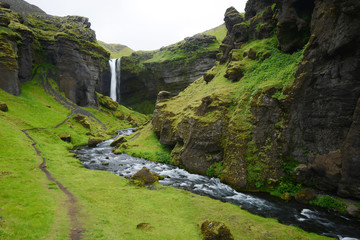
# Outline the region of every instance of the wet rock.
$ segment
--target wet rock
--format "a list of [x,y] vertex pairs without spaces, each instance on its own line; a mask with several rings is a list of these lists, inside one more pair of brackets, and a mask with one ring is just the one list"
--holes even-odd
[[88,146],[91,147],[96,147],[97,145],[98,144],[103,141],[103,139],[95,138],[89,138],[88,141]]
[[148,230],[152,228],[153,228],[150,223],[139,223],[136,227],[136,229],[143,230]]
[[69,133],[63,132],[64,133],[60,133],[59,136],[61,140],[67,142],[71,142],[71,135]]
[[110,146],[114,147],[122,143],[127,142],[127,141],[124,136],[121,136],[115,139],[115,140],[110,143]]
[[223,223],[214,221],[207,220],[201,224],[201,231],[204,240],[232,240],[234,239],[228,227]]
[[109,164],[109,162],[102,162],[100,163],[104,166],[108,166]]
[[158,181],[158,177],[152,173],[150,171],[148,168],[144,167],[132,176],[131,179],[140,181],[146,184],[156,183],[154,182]]
[[0,102],[0,110],[4,112],[7,112],[8,111],[8,107],[7,104]]
[[356,205],[352,204],[350,204],[346,209],[347,212],[350,216],[357,217],[360,215],[360,211],[358,207]]
[[295,195],[295,200],[301,203],[308,204],[311,200],[315,199],[316,195],[315,191],[312,189],[307,188],[300,191],[300,192]]

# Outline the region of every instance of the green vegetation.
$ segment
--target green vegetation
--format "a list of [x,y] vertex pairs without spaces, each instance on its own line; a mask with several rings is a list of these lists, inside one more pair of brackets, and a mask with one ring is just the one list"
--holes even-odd
[[120,58],[124,56],[128,56],[132,54],[135,51],[124,45],[118,44],[110,44],[100,41],[98,41],[99,44],[109,52],[110,52],[110,58],[115,59]]
[[339,200],[336,199],[328,195],[323,195],[325,196],[317,196],[316,199],[313,200],[309,202],[310,204],[318,206],[332,210],[337,210],[343,213],[346,213],[346,209],[345,211],[346,205],[343,201]]
[[205,31],[203,34],[211,35],[216,37],[218,41],[219,42],[221,43],[225,37],[227,33],[227,30],[225,24],[223,24],[215,28]]
[[120,151],[136,157],[138,157],[154,161],[170,164],[171,158],[170,154],[170,150],[160,143],[154,133],[151,129],[151,124],[147,124],[144,128],[137,132],[132,135],[128,136],[127,138],[129,142],[125,143],[125,146],[120,147]]
[[221,178],[223,168],[222,163],[223,162],[218,162],[220,163],[215,163],[209,167],[210,168],[206,171],[206,175],[210,177],[214,177]]
[[[2,139],[0,146],[0,238],[5,240],[16,239],[69,239],[70,222],[67,213],[66,197],[54,183],[50,182],[38,167],[43,159],[35,153],[31,142],[21,130],[33,128],[38,128],[27,132],[37,142],[37,146],[47,161],[47,170],[77,198],[80,209],[80,221],[86,230],[83,239],[201,239],[199,225],[208,218],[224,222],[230,229],[236,239],[326,239],[325,237],[307,233],[297,228],[279,224],[276,220],[259,217],[242,210],[237,206],[169,187],[155,185],[157,191],[153,191],[130,184],[128,180],[107,172],[86,170],[69,150],[76,145],[85,144],[88,137],[85,133],[90,130],[93,135],[102,135],[106,138],[113,129],[129,126],[129,122],[120,121],[113,115],[117,111],[121,111],[125,114],[129,113],[132,119],[136,118],[135,113],[120,107],[115,112],[104,108],[100,111],[88,108],[95,116],[107,125],[108,129],[103,129],[101,125],[88,119],[92,129],[86,129],[71,118],[58,128],[54,128],[69,116],[70,112],[45,93],[38,81],[35,80],[23,85],[21,96],[15,97],[0,90],[0,101],[7,103],[9,112],[0,112],[0,135]],[[151,149],[157,139],[146,126],[143,131],[150,134],[150,139],[142,134],[131,136],[138,139],[139,147]],[[61,141],[57,134],[68,131],[72,137],[71,143]],[[136,229],[137,224],[144,222],[150,223],[152,228],[145,231]],[[160,150],[158,155],[164,162],[167,157]],[[148,151],[154,154],[158,151]]]

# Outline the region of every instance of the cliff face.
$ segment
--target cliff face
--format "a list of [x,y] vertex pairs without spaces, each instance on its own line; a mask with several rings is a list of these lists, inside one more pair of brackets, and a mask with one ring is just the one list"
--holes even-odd
[[[336,192],[341,195],[360,198],[359,152],[360,148],[359,139],[359,59],[359,5],[358,1],[306,1],[286,0],[280,1],[250,0],[247,4],[245,17],[233,8],[228,9],[225,16],[228,33],[221,46],[220,62],[202,78],[192,84],[175,98],[166,99],[164,94],[159,95],[153,119],[153,129],[162,143],[173,147],[172,160],[174,164],[182,165],[190,171],[217,176],[237,189],[246,190],[265,189],[279,184],[286,176],[296,181],[322,190]],[[298,166],[294,171],[288,170],[296,161]]]
[[[163,90],[171,92],[174,97],[176,95],[194,81],[201,76],[214,65],[218,51],[218,43],[215,36],[205,35],[200,34],[193,37],[184,39],[184,41],[171,46],[165,47],[157,51],[149,52],[134,52],[131,56],[122,58],[121,65],[121,104],[128,106],[133,106],[140,103],[146,102],[154,104],[158,93]],[[136,109],[141,111],[143,109]]]
[[35,15],[27,15],[23,12],[24,17],[17,13],[10,10],[4,3],[0,11],[0,16],[1,25],[0,29],[1,39],[1,46],[4,51],[0,64],[2,71],[0,78],[0,87],[6,91],[15,95],[20,94],[21,88],[21,82],[30,80],[33,67],[40,64],[48,64],[55,65],[56,69],[56,80],[60,88],[69,99],[82,106],[89,105],[97,105],[95,90],[96,85],[101,78],[104,71],[109,68],[107,62],[109,57],[109,53],[97,44],[94,31],[90,29],[90,24],[87,18],[75,16],[61,17],[50,16],[45,14]]

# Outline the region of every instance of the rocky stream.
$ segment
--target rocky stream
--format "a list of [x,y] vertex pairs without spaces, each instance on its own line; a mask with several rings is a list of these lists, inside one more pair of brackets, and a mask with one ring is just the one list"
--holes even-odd
[[[110,139],[99,144],[95,148],[82,147],[75,150],[77,156],[85,167],[92,170],[99,170],[108,171],[122,177],[129,178],[145,166],[152,172],[164,177],[164,179],[159,181],[160,184],[182,189],[187,190],[200,195],[203,195],[226,202],[232,203],[252,213],[268,218],[274,218],[284,224],[297,226],[307,231],[331,237],[348,240],[353,239],[360,239],[360,220],[355,218],[349,218],[323,209],[301,204],[294,201],[286,202],[278,198],[262,193],[242,193],[236,191],[226,184],[221,183],[219,179],[190,173],[183,169],[169,165],[130,156],[126,154],[117,155],[113,153],[110,144],[114,139]],[[126,129],[118,131],[118,136],[131,134],[134,129]]]

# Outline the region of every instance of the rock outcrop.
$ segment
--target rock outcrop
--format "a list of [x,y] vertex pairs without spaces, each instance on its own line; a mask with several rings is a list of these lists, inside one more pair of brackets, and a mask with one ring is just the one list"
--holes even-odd
[[[95,89],[104,72],[109,69],[107,62],[109,57],[109,53],[97,44],[94,31],[90,29],[90,24],[87,18],[76,16],[58,17],[47,15],[43,12],[39,12],[24,1],[16,1],[13,9],[10,2],[10,8],[20,12],[23,16],[5,7],[0,7],[0,25],[7,29],[0,32],[0,47],[2,50],[0,64],[1,73],[0,78],[0,87],[4,90],[15,95],[19,95],[21,90],[21,83],[31,79],[33,67],[44,64],[55,66],[53,77],[57,82],[61,91],[63,91],[68,98],[80,106],[97,106],[97,100]],[[36,13],[33,15],[26,15],[29,13]]]
[[[218,56],[219,63],[202,78],[193,83],[182,93],[170,99],[162,98],[157,104],[153,117],[153,129],[162,143],[172,148],[172,162],[194,172],[203,174],[216,172],[221,180],[240,190],[254,190],[266,186],[274,186],[284,177],[291,177],[299,183],[344,196],[360,198],[360,141],[359,116],[360,97],[359,76],[360,62],[359,49],[360,4],[357,0],[303,1],[290,0],[276,1],[254,0],[248,2],[245,17],[233,8],[228,9],[225,14],[225,19],[228,33],[220,48],[221,52]],[[291,176],[289,166],[294,161],[301,164]],[[275,69],[278,73],[289,69],[285,75],[266,75]],[[253,21],[259,28],[251,27]],[[284,82],[276,81],[284,77]],[[254,43],[247,40],[259,40]],[[228,77],[228,83],[222,79]],[[277,63],[283,59],[284,63]]]
[[165,47],[153,52],[136,52],[127,57],[122,57],[121,64],[121,104],[128,106],[132,106],[146,102],[155,103],[157,95],[160,91],[169,91],[174,96],[187,87],[191,83],[200,77],[215,64],[216,58],[218,51],[218,43],[214,36],[199,34],[184,40],[184,41],[171,46]]

